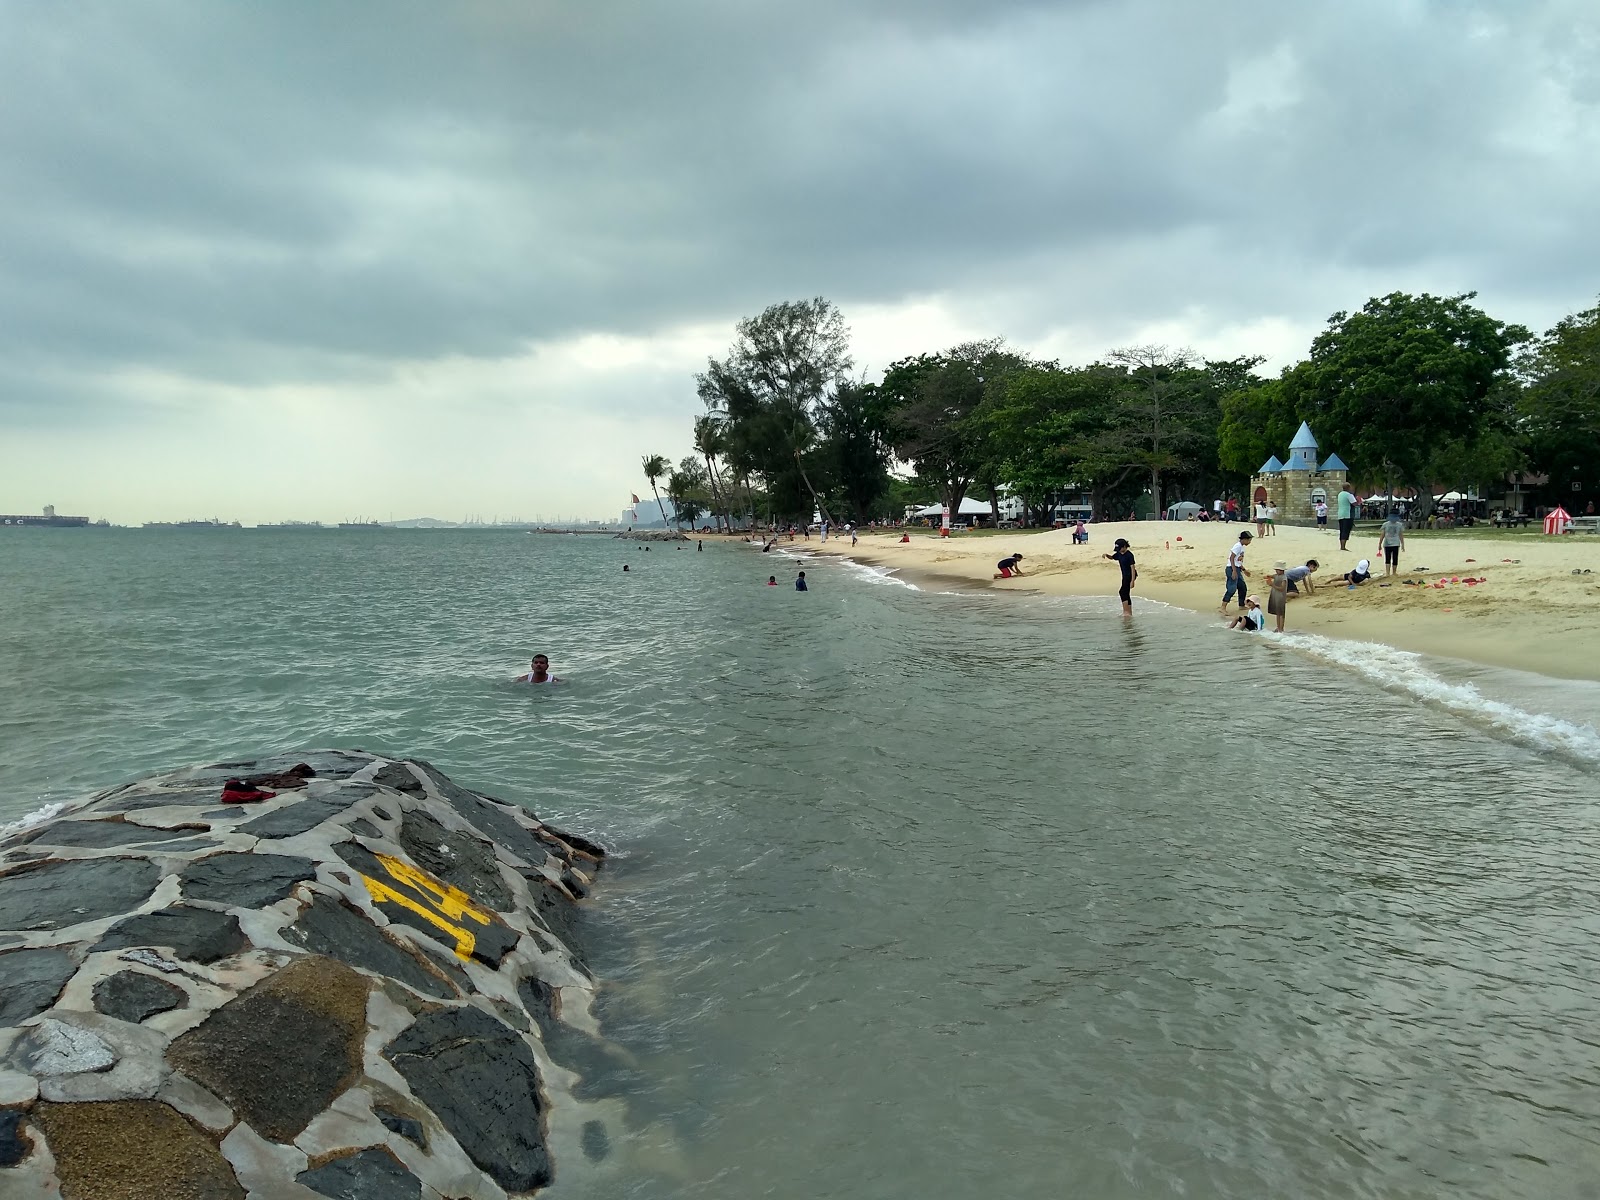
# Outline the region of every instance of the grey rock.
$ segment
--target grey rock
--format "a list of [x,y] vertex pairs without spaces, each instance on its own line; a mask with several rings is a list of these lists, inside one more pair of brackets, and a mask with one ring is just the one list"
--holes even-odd
[[106,1041],[90,1031],[52,1019],[45,1019],[32,1029],[27,1036],[29,1068],[38,1076],[57,1076],[110,1070],[119,1057]]
[[131,812],[160,807],[174,806],[191,807],[216,804],[220,801],[221,780],[214,784],[183,787],[170,791],[135,793],[119,796],[108,808]]
[[189,996],[183,989],[165,981],[135,971],[122,971],[99,980],[93,990],[95,1007],[101,1013],[137,1025],[155,1014],[187,1006]]
[[373,1110],[374,1114],[385,1128],[411,1142],[426,1151],[427,1143],[425,1130],[422,1123],[412,1118],[380,1106],[375,1106]]
[[33,844],[61,847],[104,848],[169,842],[188,838],[205,829],[158,829],[118,820],[66,820],[48,826],[33,840]]
[[14,950],[0,955],[0,1026],[19,1025],[51,1007],[67,982],[75,972],[76,966],[68,955],[55,949]]
[[[473,938],[472,957],[496,969],[505,956],[516,946],[520,936],[486,907],[484,923],[467,916],[461,920],[459,927],[471,933]],[[423,909],[436,910],[432,896],[418,892],[403,881],[392,876],[373,853],[357,843],[338,843],[334,848],[341,858],[359,873],[400,894],[406,895]],[[442,916],[437,923],[419,914],[414,908],[391,901],[381,896],[374,896],[374,902],[390,921],[406,925],[455,951],[457,942],[447,929],[453,919]],[[467,896],[476,904],[482,904],[468,891]]]
[[0,1169],[14,1167],[23,1161],[31,1151],[31,1140],[27,1139],[21,1129],[22,1113],[12,1110],[0,1110]]
[[379,838],[383,836],[383,831],[365,819],[357,817],[346,823],[346,827],[357,836],[369,838]]
[[543,1134],[543,1107],[536,1061],[523,1038],[478,1007],[462,1007],[423,1015],[384,1050],[384,1056],[400,1072],[418,1099],[430,1108],[475,1164],[509,1192],[524,1192],[551,1182],[551,1165]]
[[303,1172],[296,1176],[296,1182],[322,1195],[339,1200],[416,1200],[421,1194],[421,1182],[408,1171],[386,1150],[368,1149],[355,1154],[333,1160],[316,1169]]
[[306,832],[325,821],[346,811],[354,799],[335,796],[315,799],[301,799],[275,811],[267,813],[236,828],[236,832],[264,838],[286,838]]
[[263,853],[219,853],[194,861],[181,872],[180,881],[185,899],[213,902],[244,908],[259,908],[285,898],[299,882],[315,878],[316,864],[307,858]]
[[160,875],[155,864],[141,858],[111,857],[23,865],[0,876],[0,930],[55,930],[86,921],[97,920],[136,908],[151,895]]
[[512,906],[512,896],[502,875],[491,845],[480,838],[466,833],[446,831],[438,822],[424,812],[413,810],[405,814],[399,837],[401,845],[418,866],[467,893],[479,904],[495,910],[506,910]]
[[[400,981],[427,995],[442,999],[456,997],[456,990],[422,965],[413,955],[393,942],[365,917],[341,901],[319,894],[293,925],[282,931],[283,938],[314,953],[325,955]],[[467,985],[466,977],[457,971],[458,983],[464,989]]]
[[112,927],[92,950],[98,951],[139,947],[169,947],[179,959],[205,964],[242,952],[248,943],[236,917],[214,911],[175,906],[128,918]]
[[229,1104],[241,1120],[270,1142],[289,1143],[360,1074],[369,982],[356,971],[330,958],[302,957],[213,1012],[203,1023],[174,1040],[167,1052],[168,1063]]

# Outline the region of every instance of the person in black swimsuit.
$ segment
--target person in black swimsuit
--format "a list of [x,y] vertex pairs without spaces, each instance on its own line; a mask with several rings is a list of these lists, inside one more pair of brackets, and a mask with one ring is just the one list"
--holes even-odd
[[1128,541],[1123,538],[1117,538],[1114,544],[1114,552],[1103,555],[1103,558],[1118,562],[1121,568],[1121,586],[1118,594],[1123,606],[1123,615],[1132,616],[1131,599],[1131,591],[1137,578],[1135,559]]

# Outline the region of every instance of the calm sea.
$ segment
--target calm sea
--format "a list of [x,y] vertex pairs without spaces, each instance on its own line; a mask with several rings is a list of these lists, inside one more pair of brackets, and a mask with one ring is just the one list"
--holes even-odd
[[[183,532],[18,530],[0,534],[0,822],[152,768],[291,747],[346,745],[426,757],[468,785],[521,801],[615,850],[588,917],[615,1069],[583,1085],[618,1133],[604,1162],[558,1164],[557,1197],[773,1198],[1084,1197],[1572,1197],[1600,1195],[1600,704],[1592,687],[1487,672],[1348,643],[1234,636],[1193,615],[1144,603],[1125,625],[1113,601],[938,593],[837,563],[804,562],[813,590],[793,592],[794,561],[739,545],[650,549],[609,539],[470,532]],[[548,653],[566,688],[535,691],[506,683],[535,650]]]

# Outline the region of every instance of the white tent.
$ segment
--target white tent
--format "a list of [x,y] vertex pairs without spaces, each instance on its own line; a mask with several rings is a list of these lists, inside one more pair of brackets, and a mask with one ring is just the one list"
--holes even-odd
[[[958,513],[952,514],[953,518],[959,516],[989,516],[993,513],[988,502],[964,496],[960,504]],[[942,515],[943,507],[941,503],[936,503],[911,511],[907,516],[911,518],[928,517],[938,518]]]

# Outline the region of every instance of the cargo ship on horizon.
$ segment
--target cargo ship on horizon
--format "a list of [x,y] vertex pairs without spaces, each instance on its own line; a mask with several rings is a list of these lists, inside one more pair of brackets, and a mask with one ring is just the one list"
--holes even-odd
[[243,527],[238,520],[223,522],[217,517],[207,519],[179,521],[175,522],[144,522],[142,528],[147,529],[167,530],[178,529],[183,530],[206,529],[239,529]]
[[[40,514],[0,514],[0,526],[63,527],[86,527],[91,524],[87,517],[80,516],[58,515],[53,505],[46,505]],[[103,521],[96,524],[104,525]]]

